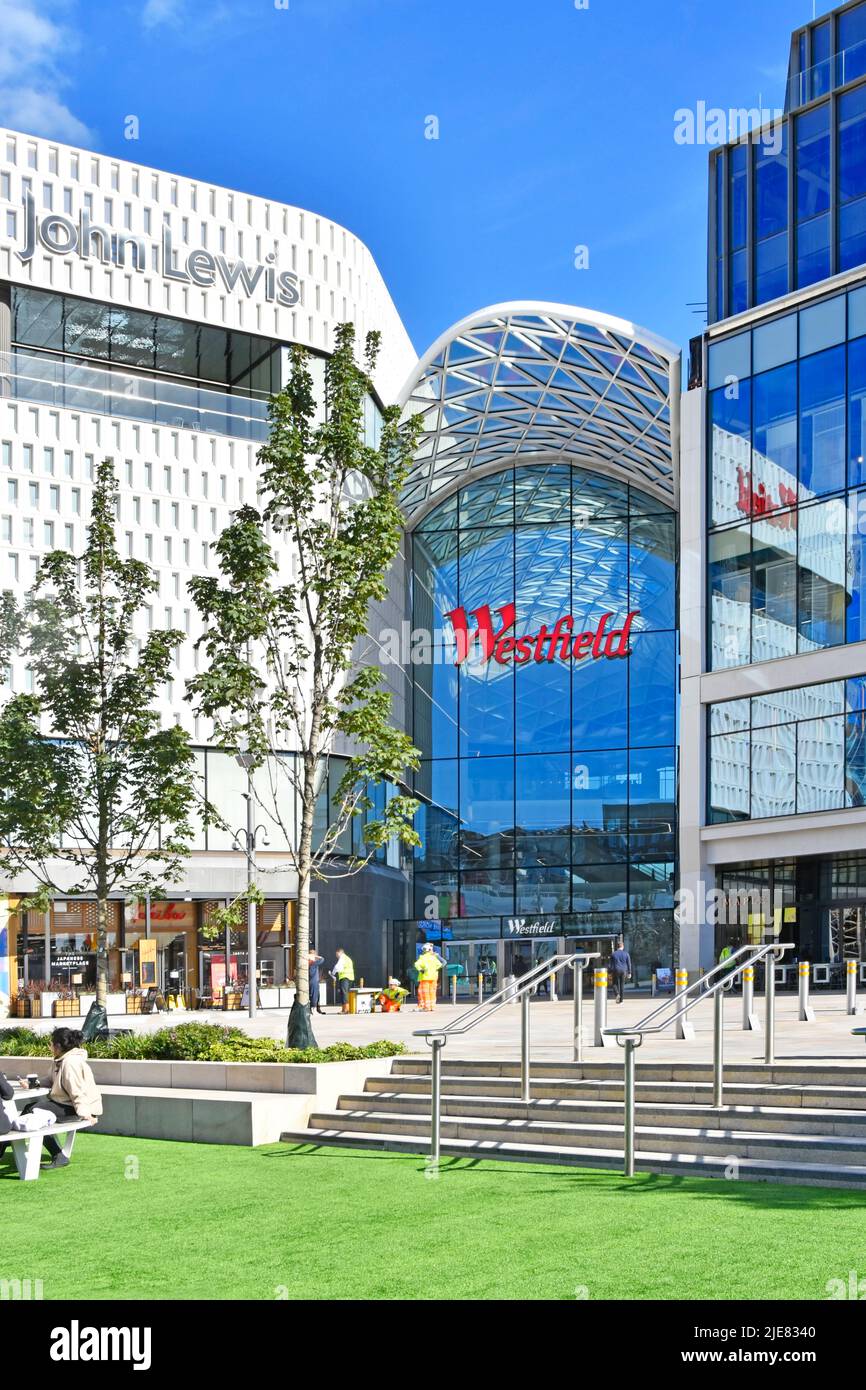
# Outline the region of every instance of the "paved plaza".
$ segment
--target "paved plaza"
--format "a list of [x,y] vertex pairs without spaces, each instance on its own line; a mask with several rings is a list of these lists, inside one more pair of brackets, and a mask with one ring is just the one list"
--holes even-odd
[[[812,993],[815,1022],[799,1022],[797,993],[777,993],[776,1057],[780,1061],[817,1059],[862,1066],[866,1063],[866,1040],[852,1036],[853,1028],[866,1026],[866,1016],[849,1017],[844,993]],[[468,1011],[468,1004],[438,1006],[433,1015],[419,1013],[412,1004],[398,1014],[343,1015],[333,1007],[313,1019],[315,1037],[321,1046],[345,1041],[359,1046],[381,1040],[403,1041],[411,1050],[426,1051],[423,1040],[412,1036],[416,1029],[449,1024]],[[207,1022],[240,1027],[252,1035],[285,1039],[288,1010],[260,1010],[254,1021],[244,1012],[199,1011],[162,1013],[144,1017],[111,1017],[111,1027],[150,1031],[181,1022]],[[505,1005],[469,1033],[449,1038],[446,1056],[486,1059],[517,1057],[520,1044],[520,1006]],[[658,1036],[647,1036],[639,1053],[639,1061],[662,1060],[712,1061],[713,1004],[709,1001],[697,1005],[689,1015],[695,1031],[694,1040],[676,1040],[672,1026]],[[552,1003],[542,998],[531,1005],[532,1057],[541,1060],[570,1060],[572,1055],[572,1001]],[[724,999],[726,1059],[743,1061],[763,1061],[764,1033],[742,1031],[742,998],[738,993]],[[623,1005],[608,1004],[608,1022],[611,1027],[635,1024],[664,1000],[651,1000],[646,994],[627,997]],[[613,1059],[620,1055],[616,1047],[603,1049],[592,1046],[593,1003],[591,996],[584,1001],[585,1060]],[[48,1032],[55,1024],[48,1020],[21,1021],[21,1025]],[[764,999],[759,995],[754,1002],[759,1018],[763,1019]],[[20,1021],[9,1018],[0,1027],[14,1026]]]

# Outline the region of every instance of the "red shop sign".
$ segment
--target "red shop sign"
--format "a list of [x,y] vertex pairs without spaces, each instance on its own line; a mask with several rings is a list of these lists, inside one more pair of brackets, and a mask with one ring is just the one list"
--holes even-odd
[[574,633],[574,621],[571,615],[561,616],[551,630],[544,624],[537,633],[520,637],[509,635],[516,618],[516,605],[506,604],[496,610],[501,620],[501,626],[495,632],[490,606],[484,605],[469,612],[476,621],[475,631],[470,632],[465,608],[458,607],[446,614],[453,627],[456,641],[456,666],[468,658],[474,643],[479,642],[482,659],[485,663],[492,658],[500,664],[550,661],[629,657],[631,653],[629,642],[633,622],[639,615],[639,610],[630,611],[621,627],[608,629],[614,613],[604,613],[594,629]]

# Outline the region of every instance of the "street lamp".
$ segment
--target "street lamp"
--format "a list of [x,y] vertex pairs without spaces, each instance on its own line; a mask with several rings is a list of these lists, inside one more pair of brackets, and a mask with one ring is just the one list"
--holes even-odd
[[[257,833],[262,830],[262,843],[267,846],[268,840],[263,827],[255,825],[252,777],[256,757],[242,746],[236,755],[236,763],[247,772],[247,789],[244,795],[246,802],[246,828],[234,835],[235,844],[242,843],[247,863],[247,891],[249,895],[256,878],[256,851]],[[257,1016],[257,904],[250,898],[247,905],[248,959],[248,1013],[251,1020]],[[227,956],[226,965],[226,979],[228,980],[229,964]]]

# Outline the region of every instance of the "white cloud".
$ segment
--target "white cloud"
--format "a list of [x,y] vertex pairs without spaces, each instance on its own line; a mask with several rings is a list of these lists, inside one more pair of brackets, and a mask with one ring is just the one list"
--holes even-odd
[[91,133],[62,100],[61,91],[67,80],[59,69],[60,60],[68,67],[70,52],[74,51],[75,39],[68,29],[37,12],[33,0],[0,0],[0,123],[19,130],[75,143],[87,143]]
[[142,23],[145,28],[154,28],[162,24],[169,24],[177,22],[181,17],[180,13],[182,0],[146,0],[142,14]]

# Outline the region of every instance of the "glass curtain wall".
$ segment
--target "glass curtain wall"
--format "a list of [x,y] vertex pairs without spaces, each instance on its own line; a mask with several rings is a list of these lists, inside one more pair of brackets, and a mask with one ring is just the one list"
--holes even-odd
[[[477,938],[486,920],[497,938],[502,915],[654,911],[672,908],[676,846],[676,693],[677,675],[675,517],[664,505],[620,482],[557,463],[507,469],[462,488],[430,513],[413,533],[413,628],[433,634],[430,661],[414,664],[414,739],[424,758],[415,786],[424,803],[417,823],[423,840],[415,859],[415,909],[418,917],[461,918]],[[558,619],[571,613],[574,633],[594,631],[607,613],[611,630],[637,609],[628,659],[455,662],[448,613],[459,606],[469,615],[487,604],[498,632],[505,605],[516,608],[515,638],[554,628]]]

